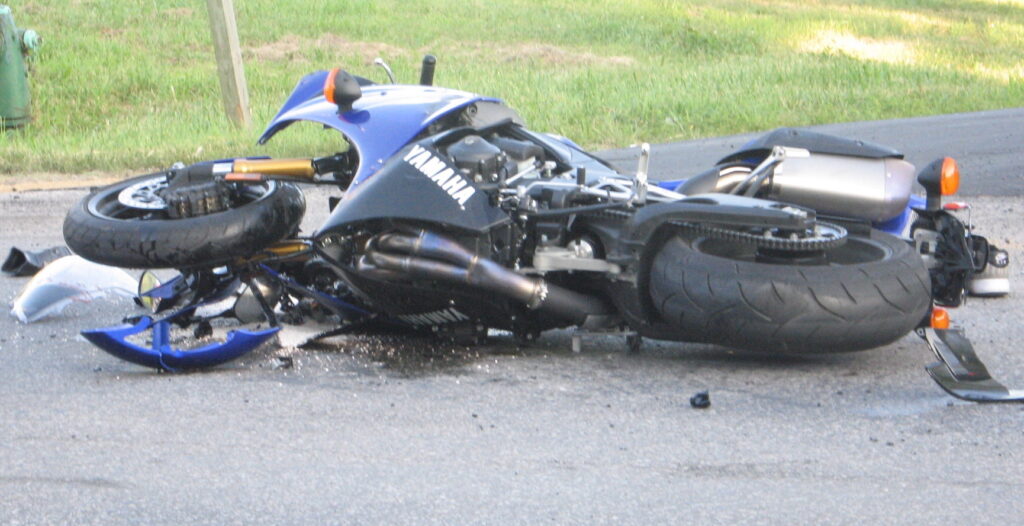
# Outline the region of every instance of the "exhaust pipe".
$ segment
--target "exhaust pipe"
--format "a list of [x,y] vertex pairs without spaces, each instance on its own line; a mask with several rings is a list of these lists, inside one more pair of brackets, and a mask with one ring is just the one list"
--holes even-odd
[[452,240],[422,230],[416,237],[400,234],[388,234],[378,237],[375,246],[381,250],[370,249],[360,262],[359,268],[371,271],[397,272],[407,275],[439,280],[451,283],[465,284],[491,291],[524,303],[528,308],[550,313],[578,324],[585,322],[588,316],[612,313],[607,305],[599,299],[551,284],[541,278],[532,278],[520,275],[487,258],[479,257]]

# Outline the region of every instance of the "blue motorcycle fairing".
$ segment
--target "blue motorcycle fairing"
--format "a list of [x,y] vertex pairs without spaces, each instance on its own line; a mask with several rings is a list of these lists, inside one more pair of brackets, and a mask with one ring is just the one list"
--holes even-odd
[[[320,70],[309,74],[300,79],[287,99],[272,120],[271,124],[278,120],[284,113],[300,104],[316,97],[323,95],[325,82],[330,72],[324,70]],[[373,82],[362,77],[354,76],[358,84],[362,87],[373,85]],[[273,134],[272,132],[268,136],[269,126],[257,143],[264,144]]]
[[322,94],[316,95],[322,88],[327,72],[317,72],[301,79],[291,96],[260,137],[259,144],[263,144],[278,132],[297,121],[316,122],[340,131],[347,138],[358,153],[360,164],[351,184],[352,189],[380,169],[387,160],[430,124],[441,117],[480,101],[501,103],[500,99],[444,88],[415,85],[370,85],[362,87],[362,97],[354,102],[352,110],[339,115],[337,106],[326,101]]
[[[173,349],[170,345],[170,322],[166,321],[155,322],[151,317],[143,317],[138,323],[105,328],[82,331],[83,337],[104,351],[118,358],[147,367],[174,372],[182,370],[210,367],[233,360],[257,348],[279,331],[278,327],[260,331],[237,330],[229,332],[226,341],[187,351]],[[147,348],[127,341],[128,337],[150,329],[153,331],[151,348]]]

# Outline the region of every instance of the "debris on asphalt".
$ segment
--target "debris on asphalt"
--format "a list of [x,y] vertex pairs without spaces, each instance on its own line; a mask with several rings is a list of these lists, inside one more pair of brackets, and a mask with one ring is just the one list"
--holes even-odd
[[690,399],[690,403],[691,407],[699,409],[704,409],[710,407],[711,403],[709,393],[706,389],[705,391],[701,391],[693,395]]
[[16,247],[11,247],[10,252],[0,268],[3,273],[16,277],[22,277],[34,275],[42,269],[47,264],[59,258],[71,255],[70,250],[65,246],[57,246],[37,251],[28,251],[20,249]]
[[88,303],[111,294],[127,298],[134,298],[136,294],[136,280],[122,269],[94,263],[77,256],[72,255],[60,258],[48,264],[30,280],[13,304],[11,314],[23,323],[31,323],[48,316],[58,314],[71,303],[78,302]]
[[276,357],[277,361],[275,368],[280,369],[289,369],[293,367],[294,361],[292,356],[286,356],[282,355]]

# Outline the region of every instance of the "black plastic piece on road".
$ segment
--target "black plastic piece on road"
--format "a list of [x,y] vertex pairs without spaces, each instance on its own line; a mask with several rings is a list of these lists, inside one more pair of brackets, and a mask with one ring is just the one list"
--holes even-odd
[[929,345],[939,360],[924,367],[929,375],[948,393],[957,398],[974,402],[989,403],[1024,402],[1024,390],[1009,389],[991,377],[988,371],[975,352],[971,343],[960,329],[939,329],[925,328],[918,333]]
[[709,393],[706,389],[705,391],[701,391],[693,395],[690,399],[690,403],[691,407],[698,409],[705,409],[710,407],[711,403]]
[[33,275],[40,270],[47,264],[55,260],[65,256],[71,255],[71,251],[65,246],[58,246],[38,251],[28,251],[22,250],[16,247],[11,247],[10,251],[2,266],[2,272],[9,275],[17,277],[29,276]]

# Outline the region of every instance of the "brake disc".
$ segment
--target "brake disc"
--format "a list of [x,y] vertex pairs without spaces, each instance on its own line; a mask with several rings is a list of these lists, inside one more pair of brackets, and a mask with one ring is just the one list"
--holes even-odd
[[167,203],[157,192],[164,189],[168,186],[166,175],[160,175],[136,183],[125,188],[118,193],[118,202],[127,207],[144,210],[162,210],[166,208]]

